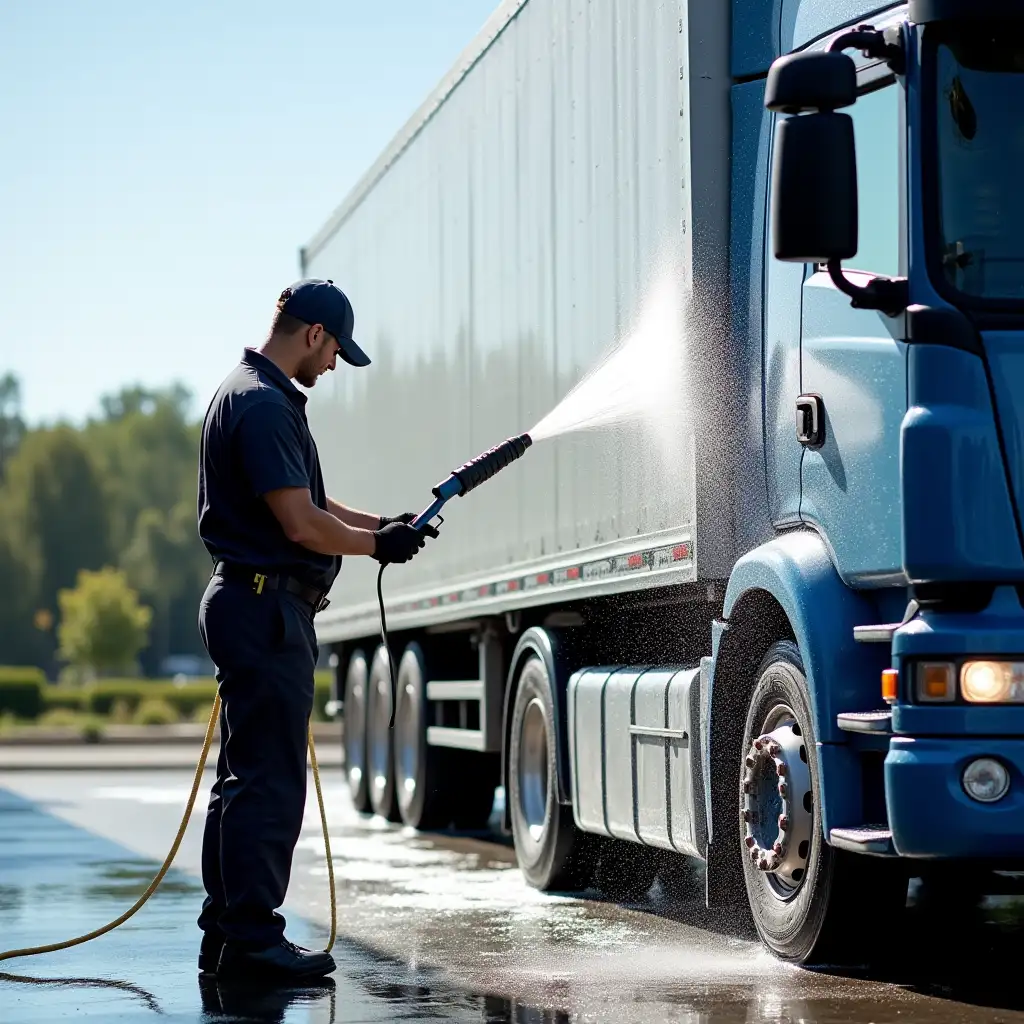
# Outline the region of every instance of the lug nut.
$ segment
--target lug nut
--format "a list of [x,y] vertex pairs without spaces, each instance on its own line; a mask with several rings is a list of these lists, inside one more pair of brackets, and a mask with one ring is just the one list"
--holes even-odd
[[788,817],[784,814],[779,816],[778,821],[778,826],[780,830],[784,832],[788,830],[790,826],[790,822]]
[[785,763],[786,762],[778,761],[776,763],[776,772],[779,777],[784,777],[787,773],[787,767]]
[[752,848],[756,845],[756,839],[751,835],[747,835],[744,841],[747,847],[754,852]]
[[784,847],[781,841],[777,840],[773,846],[773,851],[775,855],[781,857],[784,851]]
[[743,793],[746,795],[751,795],[753,792],[753,783],[749,780],[745,780],[743,784]]
[[788,785],[784,782],[780,782],[778,785],[778,792],[780,797],[784,799],[787,797],[788,791]]
[[782,751],[781,745],[776,741],[773,741],[769,747],[769,752],[772,757],[778,757],[781,755]]
[[758,751],[762,750],[763,744],[762,738],[759,738],[754,740],[753,744],[753,748]]
[[743,820],[748,823],[757,823],[757,816],[754,811],[748,809],[743,811]]
[[745,760],[745,764],[748,769],[752,769],[755,767],[756,761],[752,755],[748,755]]

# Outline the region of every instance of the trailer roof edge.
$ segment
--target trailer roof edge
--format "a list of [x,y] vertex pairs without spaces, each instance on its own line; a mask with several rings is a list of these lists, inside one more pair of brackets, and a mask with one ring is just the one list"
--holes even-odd
[[530,0],[503,0],[480,31],[462,52],[452,67],[399,131],[377,159],[359,180],[323,226],[303,248],[306,262],[317,254],[360,204],[375,185],[415,139],[447,99]]

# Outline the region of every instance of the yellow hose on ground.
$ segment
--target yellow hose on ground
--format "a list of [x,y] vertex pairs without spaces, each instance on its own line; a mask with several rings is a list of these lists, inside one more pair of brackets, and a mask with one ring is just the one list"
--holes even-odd
[[[161,867],[148,887],[132,907],[114,920],[100,928],[73,939],[51,944],[0,952],[0,961],[64,950],[95,939],[115,929],[133,917],[148,901],[162,882],[178,851],[193,810],[218,721],[221,703],[219,694],[215,699],[188,801],[174,841]],[[327,821],[311,725],[308,732],[308,746],[322,826],[328,870],[330,895],[331,921],[330,937],[325,952],[330,952],[335,944],[337,931],[336,890]]]

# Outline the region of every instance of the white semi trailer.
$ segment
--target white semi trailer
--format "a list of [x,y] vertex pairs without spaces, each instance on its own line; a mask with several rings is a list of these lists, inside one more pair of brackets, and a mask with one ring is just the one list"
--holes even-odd
[[[375,589],[375,562],[348,561],[316,628],[337,654],[349,777],[357,807],[417,826],[484,823],[505,762],[520,762],[519,740],[509,740],[519,678],[541,674],[555,690],[543,721],[530,709],[524,728],[531,744],[559,741],[557,770],[534,765],[535,815],[570,798],[564,679],[547,678],[577,664],[663,657],[694,665],[710,645],[710,627],[735,550],[734,467],[712,458],[698,471],[699,433],[710,428],[728,450],[743,453],[743,441],[718,420],[730,391],[725,318],[684,344],[684,303],[704,283],[718,317],[728,316],[727,281],[729,150],[728,16],[716,4],[551,2],[503,3],[475,43],[303,253],[303,272],[340,282],[355,305],[358,337],[375,362],[366,372],[331,374],[311,394],[310,413],[329,491],[359,508],[422,509],[439,479],[478,452],[534,426],[614,343],[638,330],[649,335],[628,358],[649,359],[652,396],[671,374],[681,389],[654,422],[630,422],[538,443],[515,466],[445,509],[441,536],[408,566],[392,567],[383,576],[392,648],[399,675],[395,730],[389,734],[390,701]],[[703,374],[712,393],[690,417],[685,378]],[[687,623],[676,635],[659,637],[656,623],[667,615]],[[572,662],[554,661],[570,642],[578,652]],[[701,854],[700,839],[689,836],[685,850]]]

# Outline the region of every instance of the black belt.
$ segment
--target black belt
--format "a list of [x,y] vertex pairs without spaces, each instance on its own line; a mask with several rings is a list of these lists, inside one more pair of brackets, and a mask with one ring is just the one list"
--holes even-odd
[[256,594],[261,594],[266,591],[282,589],[297,596],[310,605],[316,613],[322,611],[330,604],[326,596],[327,592],[307,585],[295,578],[287,575],[266,573],[259,568],[217,561],[212,574],[221,576],[225,579],[249,585]]

